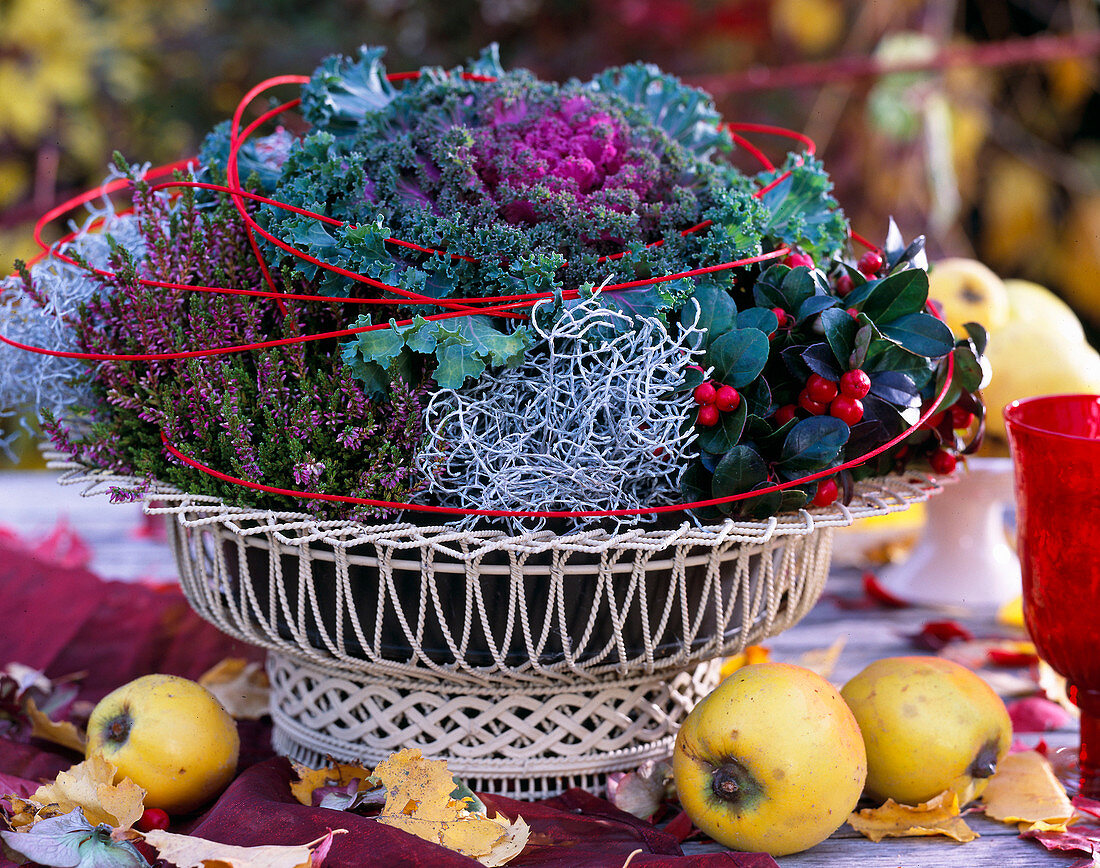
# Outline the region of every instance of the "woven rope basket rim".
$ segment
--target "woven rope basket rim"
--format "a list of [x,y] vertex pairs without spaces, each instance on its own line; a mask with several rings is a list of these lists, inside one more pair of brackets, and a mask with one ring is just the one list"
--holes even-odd
[[376,525],[344,520],[320,520],[306,513],[230,506],[217,497],[184,492],[168,484],[84,465],[61,453],[42,450],[49,469],[62,471],[57,483],[64,486],[83,485],[82,496],[107,496],[114,487],[140,490],[144,510],[150,514],[174,515],[181,526],[190,528],[219,523],[243,537],[267,535],[290,547],[321,543],[344,549],[372,542],[397,549],[433,548],[463,560],[478,558],[491,551],[502,550],[534,553],[548,550],[598,552],[620,549],[661,550],[675,545],[718,546],[735,543],[762,543],[781,536],[810,534],[818,528],[851,526],[857,519],[903,511],[942,490],[942,480],[923,473],[895,474],[857,482],[852,502],[782,514],[761,520],[727,519],[721,524],[696,526],[685,517],[675,528],[630,528],[612,534],[605,529],[585,529],[562,534],[546,529],[513,536],[502,530],[469,530],[446,525],[419,526],[404,521]]

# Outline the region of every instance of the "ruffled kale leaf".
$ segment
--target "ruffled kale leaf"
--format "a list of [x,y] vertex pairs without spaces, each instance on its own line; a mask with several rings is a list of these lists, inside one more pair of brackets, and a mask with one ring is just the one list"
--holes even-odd
[[301,109],[305,119],[313,125],[338,136],[355,134],[367,114],[381,111],[386,108],[399,91],[386,79],[386,71],[381,59],[385,52],[383,48],[362,46],[356,59],[336,55],[326,58],[312,75],[308,84],[303,87]]
[[[429,320],[419,315],[403,326],[391,320],[390,327],[360,333],[355,339],[340,346],[342,357],[357,378],[365,382],[368,393],[383,395],[388,390],[392,372],[410,371],[417,357],[435,357],[437,364],[433,376],[440,388],[460,388],[468,378],[478,378],[488,366],[514,368],[520,365],[532,341],[530,330],[523,325],[509,332],[498,326],[492,317],[481,315],[468,315],[447,319]],[[357,327],[371,325],[369,317],[359,317]]]
[[729,134],[721,128],[721,116],[716,110],[711,96],[704,91],[686,86],[677,77],[664,73],[653,64],[636,63],[621,67],[608,69],[596,76],[589,84],[590,89],[617,95],[643,110],[654,124],[665,130],[670,137],[701,158],[709,157],[715,150],[729,150],[732,144]]
[[848,225],[843,213],[831,192],[833,186],[820,161],[809,156],[791,154],[779,170],[760,173],[757,177],[761,185],[766,185],[788,170],[791,174],[763,195],[761,200],[770,213],[764,229],[766,235],[778,242],[794,246],[811,255],[816,261],[823,262],[836,257],[846,247],[848,238]]

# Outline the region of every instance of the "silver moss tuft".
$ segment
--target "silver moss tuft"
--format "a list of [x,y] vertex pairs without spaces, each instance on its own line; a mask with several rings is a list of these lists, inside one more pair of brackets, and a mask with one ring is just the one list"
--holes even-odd
[[[694,322],[672,335],[664,323],[652,317],[636,321],[603,306],[598,294],[563,312],[550,325],[542,324],[537,307],[531,319],[538,341],[519,368],[488,371],[472,386],[435,393],[426,410],[427,446],[421,455],[421,469],[432,482],[425,494],[446,506],[499,510],[609,510],[638,508],[680,501],[679,476],[696,452],[691,393],[682,389],[688,367],[694,365],[703,333]],[[544,526],[545,522],[528,519],[506,519],[512,532]],[[646,518],[624,517],[614,521],[615,526],[635,524]]]

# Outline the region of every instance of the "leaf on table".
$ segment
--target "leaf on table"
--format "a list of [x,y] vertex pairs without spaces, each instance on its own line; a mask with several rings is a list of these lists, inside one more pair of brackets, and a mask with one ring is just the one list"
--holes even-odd
[[[1063,831],[1037,830],[1024,830],[1019,837],[1038,840],[1047,850],[1058,851],[1081,851],[1095,858],[1100,855],[1100,826],[1093,824],[1076,824]],[[1093,865],[1092,861],[1083,863],[1073,863],[1077,864]]]
[[334,835],[347,833],[344,829],[329,830],[324,837],[303,845],[277,845],[243,846],[225,844],[197,837],[156,830],[143,834],[145,842],[158,851],[159,858],[182,868],[319,868],[330,847]]
[[721,665],[719,677],[723,680],[736,671],[744,666],[757,663],[766,662],[770,656],[770,650],[760,645],[749,645],[741,652],[725,659]]
[[1071,725],[1074,721],[1067,711],[1058,704],[1040,696],[1030,696],[1009,702],[1006,707],[1015,733],[1027,733],[1044,732],[1061,729]]
[[[290,784],[292,793],[301,804],[314,807],[321,806],[326,797],[333,794],[347,795],[350,799],[356,794],[382,790],[382,783],[368,769],[356,764],[333,763],[323,769],[313,769],[297,763],[293,763],[294,770],[299,780]],[[345,805],[339,809],[347,809],[351,805]]]
[[117,770],[113,764],[99,756],[95,756],[60,773],[54,782],[41,786],[28,800],[39,806],[57,805],[60,812],[67,813],[79,807],[90,823],[105,824],[122,829],[129,829],[141,816],[144,809],[143,802],[146,791],[126,777],[117,786],[113,783]]
[[1100,801],[1078,794],[1072,798],[1071,803],[1078,813],[1090,816],[1095,819],[1100,820]]
[[73,750],[81,754],[85,751],[86,739],[84,734],[72,723],[68,721],[54,722],[43,712],[39,710],[33,698],[28,698],[25,705],[26,711],[32,725],[31,735]]
[[608,781],[607,794],[610,801],[619,809],[641,819],[647,819],[653,816],[661,807],[667,798],[671,797],[675,791],[672,779],[672,768],[667,760],[646,760],[635,770]]
[[816,673],[826,679],[830,677],[845,646],[848,638],[846,634],[838,637],[829,647],[822,649],[813,649],[802,654],[798,661],[800,665]]
[[132,843],[126,840],[117,840],[112,836],[113,829],[104,823],[94,827],[79,808],[65,814],[41,820],[26,832],[0,832],[0,836],[8,848],[35,863],[52,868],[147,868],[149,864]]
[[453,799],[454,781],[445,761],[424,759],[419,750],[407,749],[393,754],[375,768],[374,773],[386,787],[387,799],[378,821],[476,859],[486,866],[503,865],[522,851],[529,837],[529,828],[521,817],[512,822],[502,817],[490,817],[479,811],[470,811],[470,801]]
[[1066,679],[1052,668],[1044,661],[1040,659],[1038,666],[1038,685],[1047,699],[1058,704],[1064,709],[1076,720],[1080,713],[1068,696]]
[[876,843],[887,837],[901,837],[943,835],[960,842],[968,842],[980,837],[962,819],[957,795],[949,790],[917,806],[902,805],[889,798],[880,808],[861,810],[850,815],[847,822],[858,832]]
[[213,694],[234,719],[258,719],[269,713],[271,685],[266,673],[259,663],[241,658],[225,658],[201,676],[198,682]]
[[955,620],[937,620],[925,622],[918,634],[913,634],[910,638],[914,645],[925,650],[938,651],[955,641],[970,641],[974,639],[973,633]]
[[1074,811],[1064,787],[1055,775],[1048,760],[1036,751],[1026,751],[1007,755],[999,764],[981,796],[987,817],[1007,823],[1023,824],[1022,829],[1064,831]]

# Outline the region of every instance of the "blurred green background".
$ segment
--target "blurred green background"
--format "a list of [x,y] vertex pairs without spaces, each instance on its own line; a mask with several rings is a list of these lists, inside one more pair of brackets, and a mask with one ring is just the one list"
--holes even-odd
[[[1099,25],[1096,0],[983,0],[944,2],[829,0],[478,0],[172,0],[0,0],[0,268],[35,252],[29,237],[35,215],[101,179],[113,148],[135,161],[167,162],[194,153],[206,129],[230,114],[243,92],[263,78],[280,73],[308,74],[327,53],[350,53],[361,43],[387,45],[390,71],[459,63],[493,40],[499,42],[506,66],[525,66],[548,78],[586,77],[605,66],[642,59],[715,90],[726,118],[790,126],[814,137],[856,231],[880,241],[892,214],[906,236],[927,233],[931,255],[978,256],[1004,277],[1025,277],[1049,286],[1070,302],[1096,337],[1100,332],[1100,129],[1096,44],[1060,43],[1044,57],[1026,46],[1012,64],[1005,61],[1024,38],[1094,36]],[[870,75],[850,58],[895,63],[981,48],[980,63],[950,64],[931,71]],[[748,71],[784,69],[816,62],[805,86],[764,87]],[[779,142],[756,138],[775,159],[782,155]]]

